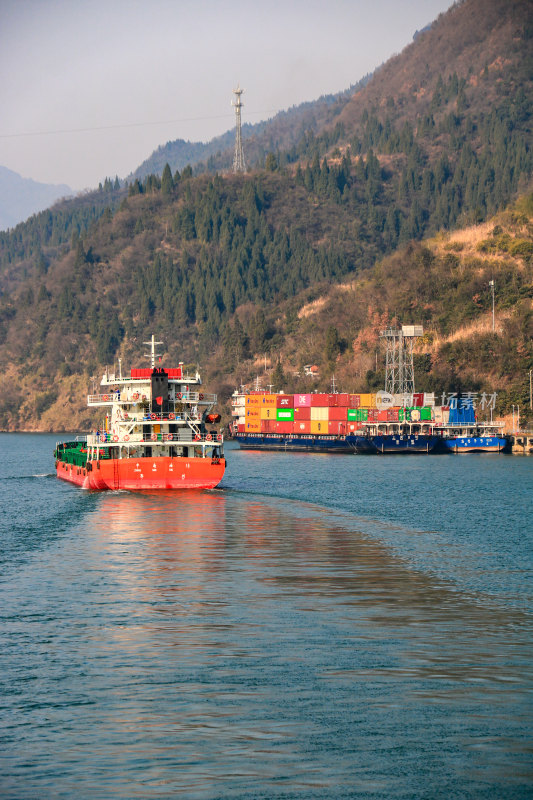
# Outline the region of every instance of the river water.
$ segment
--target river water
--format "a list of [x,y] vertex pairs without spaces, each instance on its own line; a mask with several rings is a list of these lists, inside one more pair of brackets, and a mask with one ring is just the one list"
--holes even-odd
[[533,794],[532,723],[533,656],[532,619],[533,458],[501,455],[341,456],[244,452],[227,445],[228,468],[220,488],[210,492],[146,493],[89,493],[55,479],[52,454],[55,435],[1,434],[0,439],[1,514],[0,553],[1,670],[0,791],[1,798],[453,798],[530,798]]

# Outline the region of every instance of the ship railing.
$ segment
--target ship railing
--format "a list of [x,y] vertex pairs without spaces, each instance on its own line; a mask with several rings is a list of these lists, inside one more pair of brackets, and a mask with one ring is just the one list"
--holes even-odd
[[[87,401],[89,406],[93,406],[112,405],[113,403],[130,405],[136,403],[147,403],[151,399],[147,396],[141,396],[136,392],[131,393],[127,391],[115,392],[111,392],[105,393],[87,395]],[[208,405],[216,404],[217,400],[217,395],[212,393],[192,392],[177,392],[175,396],[170,398],[170,403],[184,403]]]
[[111,393],[104,394],[88,395],[87,399],[87,403],[89,406],[96,405],[111,405],[116,402],[116,398],[115,394]]
[[176,392],[175,399],[175,403],[184,402],[198,404],[198,403],[205,404],[216,404],[217,400],[217,395],[212,393],[194,392]]
[[127,434],[99,433],[87,436],[87,445],[92,447],[103,446],[135,446],[140,444],[165,443],[183,443],[203,445],[213,445],[222,444],[224,440],[223,434],[199,433],[194,433],[189,429],[184,429],[174,433],[155,433],[143,435],[141,434]]

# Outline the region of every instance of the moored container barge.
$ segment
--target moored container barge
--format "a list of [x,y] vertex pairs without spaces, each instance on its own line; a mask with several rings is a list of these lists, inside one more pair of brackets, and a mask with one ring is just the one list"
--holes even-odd
[[[384,393],[349,393],[275,394],[258,391],[235,393],[232,397],[232,434],[242,449],[259,449],[338,453],[431,452],[435,447],[437,436],[433,431],[434,422],[431,407],[422,407],[412,413],[410,408],[381,408]],[[417,402],[423,402],[424,394],[415,397]]]
[[476,421],[474,409],[460,410],[456,398],[451,406],[436,405],[434,393],[416,393],[409,395],[390,395],[385,392],[354,394],[339,393],[279,394],[252,391],[233,393],[231,433],[242,449],[259,449],[312,452],[375,454],[451,452],[501,452],[508,449],[508,443],[502,432],[503,423],[484,423]]

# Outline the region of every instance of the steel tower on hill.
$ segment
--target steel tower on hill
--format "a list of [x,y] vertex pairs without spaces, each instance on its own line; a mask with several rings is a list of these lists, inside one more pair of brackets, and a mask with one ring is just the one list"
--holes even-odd
[[238,86],[233,92],[236,96],[236,100],[231,103],[235,107],[236,121],[236,132],[235,147],[233,165],[233,173],[245,172],[246,167],[245,166],[244,155],[242,146],[241,131],[241,109],[243,105],[241,101],[241,94],[245,91]]
[[392,395],[397,394],[412,394],[415,390],[413,355],[414,339],[423,335],[423,326],[415,325],[403,325],[400,329],[388,328],[381,332],[381,337],[385,339],[387,344],[385,390]]

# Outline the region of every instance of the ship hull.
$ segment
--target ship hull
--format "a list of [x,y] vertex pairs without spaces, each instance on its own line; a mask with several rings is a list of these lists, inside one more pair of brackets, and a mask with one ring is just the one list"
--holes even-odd
[[506,449],[507,445],[507,439],[501,437],[481,436],[477,437],[473,436],[466,436],[464,437],[446,438],[442,440],[443,446],[447,452],[458,453],[484,452],[499,453]]
[[332,453],[344,454],[356,452],[356,442],[360,437],[353,436],[339,437],[323,437],[315,436],[301,437],[294,435],[281,436],[256,434],[242,434],[236,433],[235,438],[241,449],[256,449],[278,451]]
[[97,491],[112,490],[125,490],[129,491],[148,490],[211,489],[219,484],[224,474],[226,463],[224,459],[173,457],[159,457],[151,458],[144,457],[136,459],[107,459],[87,462],[86,466],[78,466],[57,460],[56,469],[57,477],[89,490]]
[[430,435],[411,435],[387,434],[381,435],[370,436],[357,443],[357,449],[358,454],[427,454],[434,450],[438,441],[438,437]]

